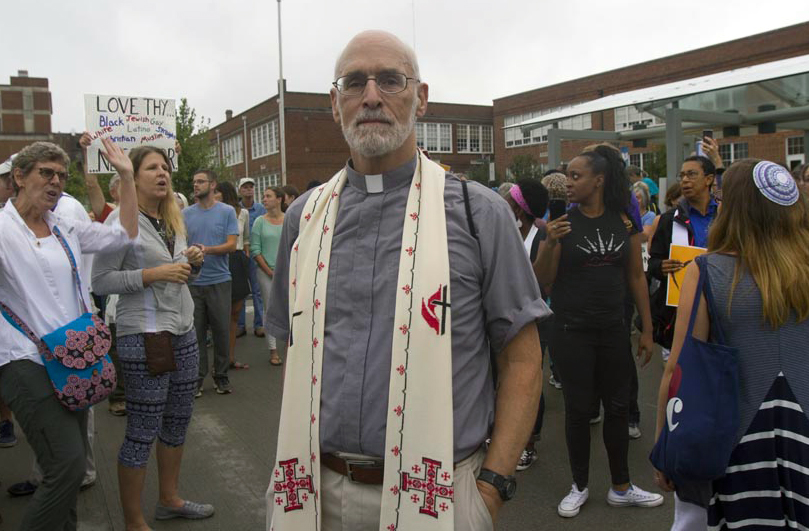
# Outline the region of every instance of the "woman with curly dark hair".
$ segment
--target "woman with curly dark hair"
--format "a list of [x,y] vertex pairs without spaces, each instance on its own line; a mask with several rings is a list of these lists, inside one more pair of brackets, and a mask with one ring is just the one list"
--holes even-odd
[[664,502],[661,495],[644,491],[630,483],[628,464],[628,422],[632,361],[624,304],[627,288],[632,295],[643,323],[644,332],[639,339],[638,354],[648,364],[653,348],[647,286],[642,264],[639,229],[626,213],[630,202],[629,182],[620,153],[609,145],[599,145],[583,152],[568,164],[567,193],[569,202],[577,204],[564,215],[548,223],[547,240],[540,252],[538,269],[540,285],[552,285],[551,300],[555,316],[551,345],[556,365],[563,382],[566,439],[574,483],[570,492],[558,505],[558,515],[565,517],[575,517],[588,498],[591,409],[596,399],[601,399],[605,408],[603,434],[613,481],[606,500],[610,505],[652,507]]

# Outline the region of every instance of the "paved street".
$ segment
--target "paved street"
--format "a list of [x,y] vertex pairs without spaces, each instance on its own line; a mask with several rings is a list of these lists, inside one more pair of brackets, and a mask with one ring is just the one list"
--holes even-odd
[[[238,360],[250,364],[250,370],[231,372],[235,393],[223,396],[215,394],[210,379],[206,381],[204,395],[196,401],[194,415],[188,434],[181,479],[181,494],[191,500],[214,503],[217,513],[210,519],[196,522],[182,521],[155,522],[152,518],[157,497],[157,477],[154,455],[150,462],[144,496],[147,518],[156,530],[189,531],[226,530],[263,530],[265,521],[264,496],[274,455],[280,405],[281,369],[269,366],[265,343],[251,334],[238,340]],[[571,483],[563,435],[563,405],[561,392],[548,385],[546,380],[547,409],[539,460],[529,470],[518,475],[517,497],[502,510],[497,529],[513,531],[545,529],[585,530],[665,530],[670,525],[674,500],[668,495],[664,506],[653,509],[617,509],[609,507],[605,500],[609,479],[606,456],[601,440],[601,424],[592,429],[591,498],[577,518],[563,519],[556,515],[556,505],[568,491]],[[103,405],[96,408],[96,440],[95,445],[98,479],[97,484],[79,495],[80,531],[123,531],[123,520],[118,497],[116,458],[125,427],[125,417],[112,417]],[[630,442],[630,464],[634,482],[647,489],[654,487],[648,457],[652,442],[655,393],[663,367],[658,356],[640,375],[640,402],[643,438]],[[17,530],[27,498],[12,499],[4,493],[7,485],[27,478],[33,455],[21,435],[19,445],[10,449],[0,449],[0,511],[4,519],[1,530]]]

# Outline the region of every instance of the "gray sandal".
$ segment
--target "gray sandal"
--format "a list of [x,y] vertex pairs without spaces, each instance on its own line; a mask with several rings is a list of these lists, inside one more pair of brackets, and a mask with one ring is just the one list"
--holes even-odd
[[155,517],[156,520],[166,520],[175,518],[198,519],[208,518],[214,514],[214,507],[209,504],[203,504],[187,501],[180,507],[168,507],[158,504],[156,508]]

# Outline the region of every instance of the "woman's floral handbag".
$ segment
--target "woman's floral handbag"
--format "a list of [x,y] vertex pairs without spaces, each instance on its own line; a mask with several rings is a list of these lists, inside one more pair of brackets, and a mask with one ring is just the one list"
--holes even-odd
[[12,311],[4,304],[0,302],[3,315],[9,323],[36,344],[55,391],[58,400],[71,411],[79,411],[103,401],[114,389],[117,383],[117,375],[108,352],[111,346],[111,334],[104,322],[88,310],[81,291],[81,281],[73,254],[58,228],[54,226],[53,231],[66,253],[72,268],[74,278],[84,313],[80,317],[40,338]]

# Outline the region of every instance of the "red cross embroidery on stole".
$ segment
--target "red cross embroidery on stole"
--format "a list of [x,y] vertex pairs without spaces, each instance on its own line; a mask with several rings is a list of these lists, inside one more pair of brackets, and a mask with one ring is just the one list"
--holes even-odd
[[[423,492],[423,500],[419,512],[438,519],[439,511],[445,512],[449,507],[445,502],[438,503],[438,498],[442,498],[452,503],[454,495],[454,488],[452,484],[442,484],[437,482],[438,472],[442,467],[441,462],[427,458],[422,458],[422,462],[425,466],[425,473],[424,478],[414,477],[406,472],[401,472],[401,492],[415,491],[410,499],[417,504],[419,500],[416,492]],[[445,471],[441,477],[446,482],[449,476]],[[421,469],[418,465],[414,465],[413,471]]]
[[297,467],[298,458],[288,460],[279,462],[279,466],[283,471],[284,477],[283,481],[274,481],[274,490],[276,494],[275,500],[276,504],[280,506],[284,501],[282,496],[286,496],[286,504],[283,511],[287,512],[303,509],[303,505],[300,500],[299,495],[299,491],[304,490],[303,501],[307,501],[309,496],[305,493],[314,493],[312,475],[305,475],[302,477],[296,477],[296,468],[300,468],[301,474],[305,474],[305,466]]

